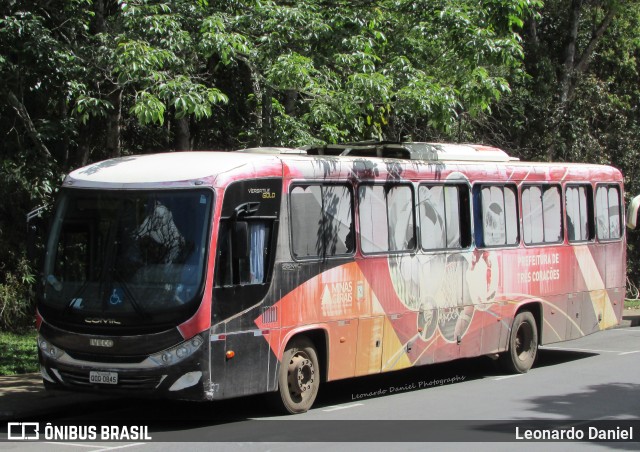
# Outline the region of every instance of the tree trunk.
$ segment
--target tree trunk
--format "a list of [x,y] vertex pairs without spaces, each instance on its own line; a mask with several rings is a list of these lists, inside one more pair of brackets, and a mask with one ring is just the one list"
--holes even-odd
[[579,76],[585,73],[588,69],[589,63],[597,45],[610,25],[613,19],[618,12],[618,4],[614,2],[610,5],[602,21],[594,27],[594,30],[588,43],[582,52],[578,55],[577,38],[581,15],[581,11],[583,4],[583,0],[573,0],[570,15],[570,30],[569,41],[565,49],[565,59],[563,65],[563,71],[560,83],[561,91],[560,95],[561,109],[571,100],[576,84],[575,75]]
[[583,0],[572,0],[569,16],[569,32],[568,41],[565,50],[565,54],[560,81],[560,108],[563,108],[568,100],[571,84],[571,79],[573,75],[577,42],[577,38]]
[[[64,132],[62,143],[62,147],[63,163],[62,167],[66,170],[69,168],[70,162],[70,136],[68,132]],[[60,118],[63,123],[67,121],[69,114],[69,108],[66,99],[63,97],[61,97],[58,103],[59,111]]]
[[[574,94],[580,76],[587,72],[590,60],[597,45],[610,25],[613,19],[618,12],[618,4],[614,2],[610,3],[603,19],[594,29],[590,39],[581,53],[578,48],[578,34],[584,0],[572,0],[569,15],[569,32],[559,84],[559,102],[555,113],[551,119],[553,130],[558,131],[564,119],[565,114]],[[548,158],[551,162],[555,156],[555,146],[550,146],[548,150]]]
[[94,17],[93,24],[95,28],[96,33],[102,33],[106,31],[106,24],[104,14],[105,9],[104,0],[94,0]]
[[298,96],[298,92],[295,90],[286,90],[285,93],[284,108],[285,106],[285,113],[290,116],[294,116],[296,109],[296,103]]
[[272,145],[272,118],[273,114],[272,103],[272,97],[273,93],[272,89],[268,86],[266,86],[263,92],[262,103],[262,130],[261,145]]
[[9,91],[7,95],[8,97],[9,103],[16,112],[17,115],[25,128],[27,134],[32,141],[38,151],[46,158],[51,158],[52,156],[47,147],[41,139],[37,130],[31,119],[26,107],[20,102],[13,92]]
[[121,127],[120,125],[122,113],[122,97],[123,93],[121,89],[118,89],[110,95],[108,100],[113,106],[113,110],[108,115],[106,129],[106,150],[109,157],[119,157],[121,154]]
[[252,88],[255,99],[257,103],[257,107],[255,111],[256,123],[256,129],[261,133],[258,133],[258,142],[255,144],[258,146],[262,146],[263,142],[263,136],[262,138],[263,128],[263,110],[262,103],[264,102],[264,98],[261,86],[257,76],[255,75],[254,71],[250,67],[252,83]]
[[191,141],[189,118],[184,116],[183,118],[174,120],[175,127],[174,130],[174,149],[180,151],[185,151],[191,149]]

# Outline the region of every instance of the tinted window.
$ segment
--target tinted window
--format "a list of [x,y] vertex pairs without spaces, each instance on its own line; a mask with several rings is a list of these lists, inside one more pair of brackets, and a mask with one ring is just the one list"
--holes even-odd
[[137,316],[141,322],[157,321],[156,315],[163,314],[169,316],[186,305],[197,305],[205,274],[207,242],[213,193],[208,190],[148,190],[142,191],[120,190],[74,190],[62,191],[49,240],[45,268],[44,304],[48,306],[86,315],[100,315]]
[[269,248],[272,222],[262,221],[246,221],[249,241],[248,255],[239,254],[235,249],[238,245],[234,243],[238,239],[234,235],[234,222],[230,220],[224,220],[220,223],[218,247],[218,259],[215,283],[217,287],[238,284],[261,284],[265,282],[268,262],[267,258]]
[[253,306],[265,297],[269,289],[277,245],[278,227],[278,219],[281,202],[282,179],[245,179],[231,184],[225,189],[217,241],[217,258],[215,266],[212,311],[212,321],[217,322],[237,314]]
[[217,258],[215,276],[215,287],[227,287],[237,285],[260,285],[267,282],[270,262],[274,256],[272,242],[275,238],[275,219],[277,218],[280,201],[281,180],[272,179],[235,181],[225,191],[218,235]]
[[291,208],[292,252],[298,258],[330,256],[349,254],[354,250],[353,231],[353,199],[351,190],[348,186],[338,185],[311,185],[307,186],[297,186],[292,189],[290,198]]
[[294,256],[303,258],[322,255],[322,226],[323,222],[322,205],[322,191],[320,186],[299,187],[292,188],[290,197],[291,213],[292,247]]

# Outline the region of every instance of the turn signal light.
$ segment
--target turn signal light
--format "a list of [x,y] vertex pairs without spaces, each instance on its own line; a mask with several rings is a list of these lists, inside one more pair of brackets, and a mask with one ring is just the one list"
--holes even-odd
[[231,350],[228,350],[225,355],[228,360],[233,358],[235,356],[235,352]]

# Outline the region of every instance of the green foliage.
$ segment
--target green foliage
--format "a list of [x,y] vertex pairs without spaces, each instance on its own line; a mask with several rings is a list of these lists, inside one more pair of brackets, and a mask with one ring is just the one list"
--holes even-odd
[[[31,298],[30,289],[35,282],[35,278],[29,265],[24,259],[19,259],[17,268],[13,272],[6,272],[0,283],[0,330],[9,331],[20,331],[29,326],[33,325],[33,309]],[[2,264],[0,271],[6,270]]]
[[0,376],[37,372],[39,368],[37,358],[37,344],[36,333],[34,329],[29,329],[17,334],[9,333],[0,331]]
[[[620,168],[625,176],[627,200],[640,192],[640,182],[636,176],[640,161],[640,118],[637,107],[640,91],[638,83],[640,46],[640,3],[624,1],[584,2],[579,3],[562,0],[546,1],[538,15],[530,18],[524,40],[526,77],[510,78],[511,94],[502,98],[491,106],[491,113],[480,115],[473,124],[474,132],[481,140],[509,149],[522,158],[533,160],[553,160],[610,164]],[[628,276],[631,283],[640,287],[640,250],[637,231],[628,233]],[[570,10],[575,5],[580,5],[575,46],[575,54],[565,91],[561,82],[567,70],[567,56],[570,49]],[[593,41],[607,14],[612,14],[612,19],[589,53],[589,43]],[[577,65],[585,57],[584,66]]]
[[165,105],[159,98],[150,93],[142,90],[141,92],[137,93],[135,103],[131,108],[130,112],[135,115],[141,124],[146,125],[155,123],[164,124],[164,119]]
[[[181,0],[73,0],[65,2],[11,0],[0,5],[0,129],[4,134],[0,152],[0,196],[7,200],[0,208],[0,261],[7,276],[0,284],[27,297],[29,291],[20,292],[25,234],[21,225],[26,212],[39,205],[49,205],[62,174],[77,166],[108,157],[178,148],[225,149],[259,145],[296,145],[369,139],[460,140],[498,145],[523,158],[614,163],[630,176],[639,165],[640,124],[637,108],[640,37],[640,4],[628,1],[510,0],[400,0],[347,1],[301,0],[232,0],[224,2]],[[566,61],[571,25],[570,9],[579,4],[575,59],[587,54],[589,64],[569,69]],[[632,243],[629,251],[631,276],[640,274],[638,248]],[[616,13],[591,51],[588,46],[608,12]],[[627,192],[640,194],[640,182],[628,175]]]

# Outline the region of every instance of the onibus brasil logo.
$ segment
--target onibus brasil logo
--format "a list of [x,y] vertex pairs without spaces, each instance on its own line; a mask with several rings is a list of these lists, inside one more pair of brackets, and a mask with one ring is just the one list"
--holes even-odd
[[149,433],[148,426],[139,425],[127,426],[123,426],[103,425],[99,426],[91,425],[53,425],[49,422],[42,429],[39,422],[9,422],[7,425],[7,440],[16,441],[21,441],[30,440],[37,441],[41,439],[49,441],[77,441],[90,440],[117,441],[128,441],[151,440]]

